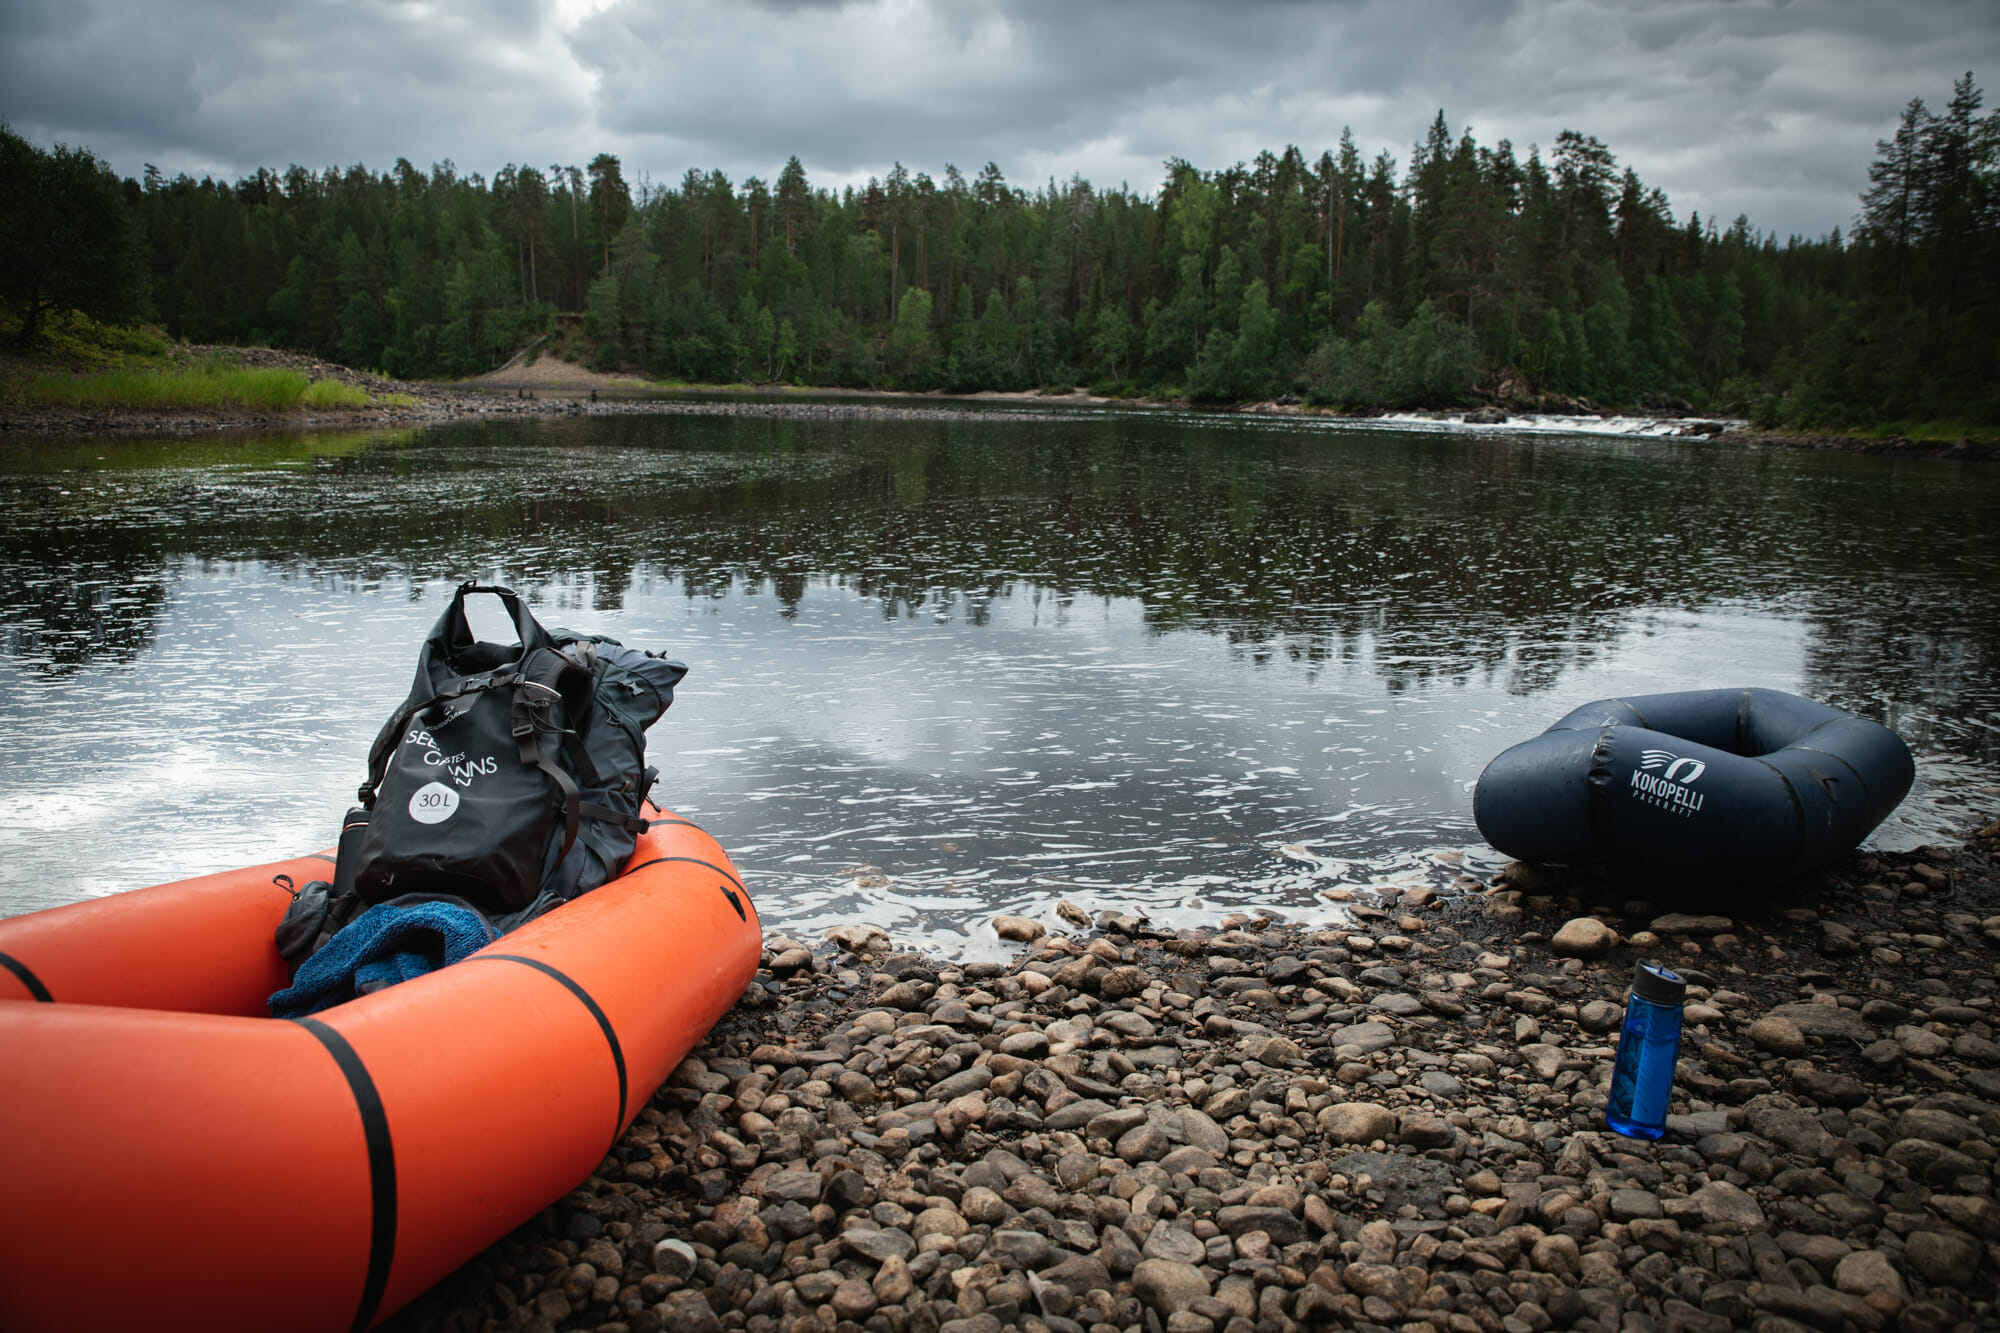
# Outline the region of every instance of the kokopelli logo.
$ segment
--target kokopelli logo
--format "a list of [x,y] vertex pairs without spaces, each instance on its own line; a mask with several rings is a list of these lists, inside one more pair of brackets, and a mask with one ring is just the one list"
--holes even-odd
[[1707,768],[1705,762],[1689,757],[1679,757],[1670,752],[1656,749],[1642,751],[1640,768],[1650,771],[1664,770],[1660,775],[1666,780],[1684,784],[1692,783],[1700,778]]
[[1633,796],[1646,804],[1675,815],[1691,816],[1702,808],[1703,796],[1689,788],[1706,771],[1705,761],[1679,756],[1665,750],[1646,750],[1641,752],[1639,766],[1631,772],[1629,789]]

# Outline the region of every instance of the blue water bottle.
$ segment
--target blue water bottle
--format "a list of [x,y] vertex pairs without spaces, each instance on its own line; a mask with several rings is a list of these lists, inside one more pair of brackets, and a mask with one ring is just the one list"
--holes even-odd
[[1636,963],[1619,1042],[1605,1115],[1606,1123],[1612,1130],[1630,1137],[1655,1140],[1663,1136],[1674,1077],[1687,983],[1673,972],[1656,964]]

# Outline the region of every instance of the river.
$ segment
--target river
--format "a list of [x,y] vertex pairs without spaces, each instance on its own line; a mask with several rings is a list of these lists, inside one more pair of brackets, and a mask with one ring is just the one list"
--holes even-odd
[[1052,916],[1059,900],[1189,925],[1248,909],[1308,920],[1384,884],[1459,885],[1502,864],[1472,827],[1469,790],[1486,760],[1580,702],[1610,695],[1749,684],[1797,691],[1887,722],[1919,753],[1918,789],[1875,837],[1898,848],[1947,837],[2000,803],[2000,468],[1655,439],[1056,407],[920,417],[643,416],[539,419],[388,434],[8,444],[0,459],[0,717],[11,742],[0,775],[0,916],[330,845],[376,728],[407,690],[418,644],[461,578],[502,582],[530,593],[542,621],[668,651],[691,666],[675,707],[651,734],[661,802],[707,827],[733,855],[770,929],[806,936],[857,919],[940,949],[990,954],[995,912]]

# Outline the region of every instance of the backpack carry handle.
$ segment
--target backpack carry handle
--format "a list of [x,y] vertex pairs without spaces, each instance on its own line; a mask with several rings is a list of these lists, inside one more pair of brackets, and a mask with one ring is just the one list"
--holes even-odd
[[443,634],[442,646],[448,662],[456,662],[463,653],[479,642],[471,629],[465,610],[465,600],[469,595],[491,594],[501,601],[514,625],[523,659],[536,648],[550,646],[549,637],[517,592],[501,585],[482,585],[469,579],[457,587],[451,604],[439,624]]
[[[372,811],[391,753],[403,741],[409,721],[434,705],[518,680],[518,668],[537,648],[553,649],[552,641],[519,594],[510,588],[467,580],[456,587],[453,598],[424,641],[411,694],[380,730],[368,754],[368,778],[357,790],[358,805]],[[479,645],[464,610],[467,596],[487,593],[499,598],[514,624],[520,643],[519,657],[495,656],[491,661],[476,663],[466,660]],[[488,645],[494,653],[501,653],[499,645]]]

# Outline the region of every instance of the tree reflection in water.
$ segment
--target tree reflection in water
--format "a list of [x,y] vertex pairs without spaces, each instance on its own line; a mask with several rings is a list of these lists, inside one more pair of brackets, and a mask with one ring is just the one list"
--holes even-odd
[[[1486,756],[1599,693],[1758,683],[1796,689],[1894,724],[1916,748],[1991,767],[2000,753],[2000,468],[1603,437],[1443,433],[1240,417],[1061,411],[909,419],[680,416],[534,420],[377,437],[17,445],[0,464],[0,663],[15,687],[5,715],[66,753],[35,761],[51,776],[108,765],[159,787],[155,832],[168,838],[187,775],[255,760],[217,800],[267,800],[311,757],[363,747],[379,718],[342,717],[325,700],[362,680],[400,698],[430,589],[474,574],[537,590],[545,623],[591,628],[684,607],[707,652],[669,726],[678,745],[698,723],[718,756],[683,761],[683,792],[733,791],[748,811],[728,844],[766,877],[802,855],[880,859],[867,838],[922,839],[965,824],[964,858],[926,852],[931,899],[957,902],[1012,837],[1014,898],[1052,863],[1109,882],[1238,875],[1277,842],[1412,848],[1470,836],[1463,789]],[[67,815],[36,812],[16,867],[56,866]],[[114,696],[124,714],[115,744],[45,714],[100,715]],[[316,822],[354,777],[290,796]],[[1119,849],[1102,864],[1059,861],[1077,836]],[[721,717],[787,711],[784,747],[766,723]],[[158,754],[169,718],[189,753]],[[824,831],[867,826],[853,843],[813,841]],[[18,768],[19,796],[43,781]]]

